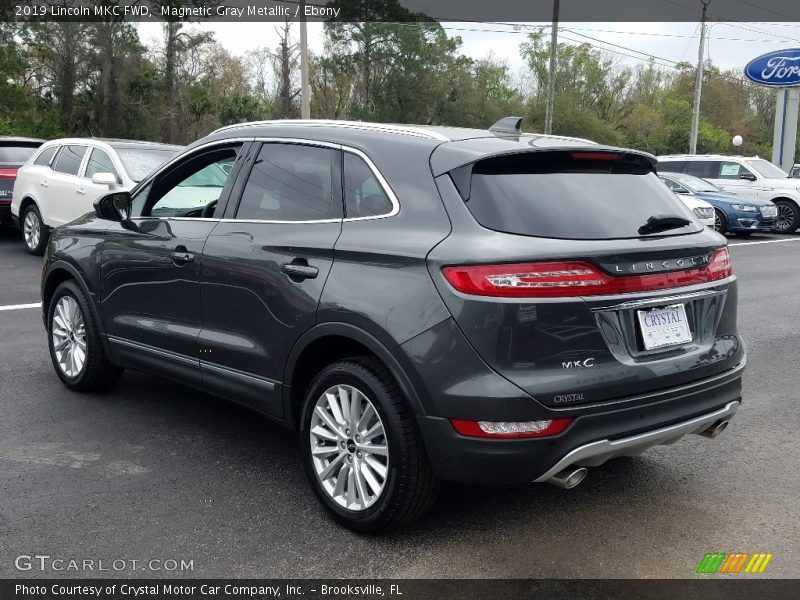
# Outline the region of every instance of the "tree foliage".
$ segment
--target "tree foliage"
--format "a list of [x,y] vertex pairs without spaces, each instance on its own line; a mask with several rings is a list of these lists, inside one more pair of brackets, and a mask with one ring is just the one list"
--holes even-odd
[[[163,39],[147,48],[132,25],[112,20],[96,23],[1,23],[0,33],[0,132],[51,137],[66,135],[96,135],[186,143],[222,125],[250,120],[299,117],[299,55],[291,21],[278,26],[279,42],[273,47],[255,48],[242,57],[232,55],[209,34],[175,21],[163,24]],[[535,30],[518,49],[527,68],[513,76],[506,62],[493,54],[476,60],[461,53],[461,38],[448,35],[439,23],[408,12],[397,0],[338,0],[334,2],[350,19],[325,24],[323,51],[309,60],[312,117],[447,125],[486,128],[503,116],[524,115],[526,131],[542,130],[550,53],[549,38]],[[554,133],[591,138],[598,142],[638,148],[658,154],[688,151],[695,69],[686,63],[669,70],[652,62],[630,67],[590,45],[561,44],[557,48]],[[770,155],[775,91],[751,85],[737,71],[723,72],[709,63],[705,68],[698,147],[700,152],[730,152],[732,135],[744,136],[743,152]],[[373,18],[389,14],[396,21],[384,22]]]

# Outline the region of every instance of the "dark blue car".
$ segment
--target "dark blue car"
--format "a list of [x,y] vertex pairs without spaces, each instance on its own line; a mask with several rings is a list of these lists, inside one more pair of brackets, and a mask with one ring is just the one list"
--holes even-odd
[[715,207],[715,222],[714,229],[722,234],[729,232],[738,235],[749,235],[757,231],[771,231],[775,225],[777,214],[777,208],[771,201],[748,198],[724,191],[707,181],[690,175],[678,173],[666,173],[659,176],[673,192],[680,194],[690,194],[708,202]]

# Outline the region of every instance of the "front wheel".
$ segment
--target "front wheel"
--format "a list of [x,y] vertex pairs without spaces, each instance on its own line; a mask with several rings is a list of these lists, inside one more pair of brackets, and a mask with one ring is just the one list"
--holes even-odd
[[800,208],[793,202],[785,200],[775,200],[774,203],[778,209],[778,214],[775,226],[773,230],[777,233],[781,233],[786,234],[794,232],[800,225]]
[[107,388],[118,380],[122,373],[122,369],[110,363],[107,358],[100,339],[100,333],[95,323],[92,312],[85,295],[78,285],[72,281],[66,281],[58,286],[49,304],[47,321],[48,327],[48,343],[51,359],[57,374],[66,386],[77,391],[95,391]]
[[308,388],[302,413],[300,439],[304,466],[316,495],[333,518],[348,528],[360,532],[382,532],[408,524],[425,513],[435,501],[438,485],[427,459],[413,415],[395,381],[382,364],[373,358],[359,357],[334,363],[322,370]]

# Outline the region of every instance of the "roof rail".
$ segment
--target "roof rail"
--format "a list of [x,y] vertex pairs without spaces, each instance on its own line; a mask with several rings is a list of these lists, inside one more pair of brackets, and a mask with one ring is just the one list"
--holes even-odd
[[514,135],[518,135],[522,134],[522,127],[523,117],[509,116],[499,120],[489,128],[489,131],[496,133],[501,133]]
[[436,132],[416,127],[400,125],[353,121],[310,119],[311,120],[293,119],[289,120],[268,120],[236,124],[222,127],[211,133],[217,133],[250,126],[265,126],[272,125],[295,126],[323,126],[336,127],[403,134],[442,141],[450,141],[450,138]]

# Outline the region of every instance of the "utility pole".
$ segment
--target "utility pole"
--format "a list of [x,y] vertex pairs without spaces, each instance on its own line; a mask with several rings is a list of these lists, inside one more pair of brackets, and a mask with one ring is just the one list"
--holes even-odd
[[698,137],[700,109],[700,104],[703,78],[704,62],[704,53],[706,29],[707,12],[707,8],[711,0],[701,0],[702,6],[701,28],[696,79],[694,94],[691,129],[690,144],[690,154],[696,154]]
[[550,60],[547,86],[546,107],[544,129],[544,134],[551,134],[552,132],[554,105],[555,87],[555,78],[557,65],[558,26],[560,7],[560,0],[553,0],[553,14],[551,28]]
[[301,80],[301,119],[310,119],[310,95],[307,34],[307,20],[305,14],[305,0],[300,0],[300,58]]

